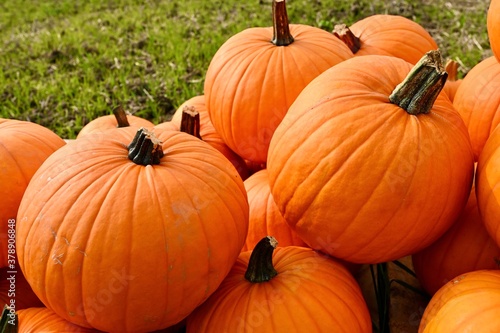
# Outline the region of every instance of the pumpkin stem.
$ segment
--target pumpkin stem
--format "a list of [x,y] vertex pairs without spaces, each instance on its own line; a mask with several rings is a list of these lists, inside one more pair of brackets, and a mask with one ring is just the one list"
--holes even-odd
[[127,118],[126,114],[122,106],[120,105],[114,109],[113,112],[114,115],[117,121],[118,125],[119,128],[124,127],[129,127],[130,125]]
[[10,309],[5,303],[2,313],[0,321],[0,332],[3,333],[17,333],[18,331],[18,318],[17,313],[12,313],[11,314]]
[[273,34],[272,43],[277,46],[285,46],[289,45],[293,43],[294,39],[290,32],[289,26],[289,22],[287,13],[285,0],[273,0],[272,4],[273,24]]
[[447,77],[447,73],[444,68],[439,50],[433,50],[426,53],[412,69],[402,83],[397,86],[389,97],[390,102],[399,106],[412,115],[425,114],[429,113],[437,97],[446,83]]
[[356,36],[354,34],[345,24],[338,24],[340,25],[335,25],[332,34],[346,44],[352,52],[354,54],[361,48],[361,44],[360,39]]
[[182,111],[182,115],[180,129],[181,132],[184,132],[201,139],[200,130],[200,116],[198,111],[192,106],[185,105]]
[[266,236],[256,244],[255,248],[254,248],[250,257],[248,266],[245,275],[245,279],[253,283],[257,283],[270,281],[274,277],[279,273],[273,268],[272,258],[273,252],[276,247],[278,243],[274,237],[270,236]]
[[132,142],[128,147],[129,152],[128,154],[128,158],[137,164],[142,165],[147,165],[160,164],[160,159],[164,156],[161,141],[155,136],[153,132],[148,130],[144,128],[140,128],[137,132]]
[[458,62],[455,61],[451,59],[448,59],[445,65],[445,69],[448,74],[448,78],[446,78],[450,81],[456,81],[458,78]]

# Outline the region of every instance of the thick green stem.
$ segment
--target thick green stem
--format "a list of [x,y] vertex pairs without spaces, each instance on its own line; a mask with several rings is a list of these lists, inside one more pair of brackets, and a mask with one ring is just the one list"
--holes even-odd
[[396,86],[389,98],[390,102],[399,106],[412,115],[424,114],[429,113],[436,99],[446,82],[447,74],[442,63],[441,54],[437,49],[426,53],[416,65],[412,69],[403,82]]
[[293,43],[294,39],[290,32],[289,26],[289,22],[287,13],[285,0],[273,0],[272,4],[273,18],[273,36],[272,43],[277,46],[285,46],[289,45]]
[[113,112],[114,115],[117,121],[117,123],[119,128],[124,127],[129,127],[130,125],[128,121],[127,116],[122,106],[120,105],[114,109]]
[[0,321],[0,333],[17,333],[18,331],[18,318],[17,313],[13,312],[7,305],[4,305]]
[[192,106],[186,105],[182,111],[182,115],[180,129],[181,132],[184,132],[201,139],[200,130],[200,116],[198,111]]
[[275,238],[270,236],[265,236],[262,240],[258,242],[254,249],[253,249],[245,275],[245,279],[253,283],[258,283],[270,281],[274,277],[279,273],[273,268],[272,258],[273,252],[276,247],[278,243]]
[[132,142],[128,147],[129,152],[128,154],[128,158],[137,164],[142,165],[148,165],[159,164],[160,160],[163,156],[163,151],[161,141],[157,139],[153,132],[149,131],[144,128],[140,128],[137,132]]
[[335,25],[334,29],[331,33],[338,38],[347,45],[354,55],[361,47],[361,43],[360,39],[356,36],[354,34],[345,24],[338,24],[340,25]]

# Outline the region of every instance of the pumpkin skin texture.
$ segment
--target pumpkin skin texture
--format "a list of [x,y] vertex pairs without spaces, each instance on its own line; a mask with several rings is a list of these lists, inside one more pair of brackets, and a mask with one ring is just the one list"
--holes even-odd
[[100,331],[79,326],[67,321],[49,309],[44,307],[35,307],[26,309],[17,312],[18,316],[18,332],[21,333],[54,332],[61,332],[68,333],[72,332],[77,333],[81,333],[100,332]]
[[[64,140],[62,139],[49,129],[35,123],[23,121],[0,118],[0,185],[0,233],[0,267],[6,267],[9,263],[8,258],[9,227],[8,221],[16,218],[17,213],[20,202],[26,188],[33,175],[43,162],[54,152],[65,144]],[[11,256],[12,261],[15,265],[15,260]]]
[[261,239],[267,235],[274,235],[273,237],[280,240],[279,246],[299,246],[306,247],[307,245],[290,228],[282,216],[274,200],[270,190],[268,174],[267,169],[262,169],[254,174],[244,181],[244,183],[247,194],[249,205],[249,228],[245,244],[242,251],[252,250],[255,245]]
[[453,103],[455,107],[462,117],[468,129],[473,150],[476,161],[477,161],[486,141],[491,133],[500,122],[500,65],[494,56],[492,56],[481,61],[472,68],[465,77],[457,90]]
[[[294,42],[285,46],[277,46],[271,42],[273,38],[273,27],[255,27],[244,30],[232,36],[221,46],[213,57],[207,70],[204,86],[207,108],[214,127],[227,145],[243,159],[259,163],[265,163],[269,144],[275,129],[283,118],[289,107],[304,87],[314,78],[327,69],[343,61],[352,57],[352,52],[342,42],[326,31],[312,26],[297,24],[289,24],[289,30]],[[283,4],[285,1],[272,1]]]
[[489,6],[487,16],[487,29],[490,46],[497,61],[500,61],[500,15],[499,17],[500,9],[500,1],[496,0],[491,0]]
[[[383,55],[394,56],[405,60],[413,64],[417,63],[426,52],[437,49],[438,45],[429,33],[420,25],[414,21],[405,17],[396,15],[379,14],[373,15],[357,21],[348,28],[354,36],[350,37],[358,39],[356,48],[350,47],[355,56],[372,55]],[[343,34],[350,34],[343,29],[346,29],[345,25],[340,25],[332,32],[351,46],[351,43],[344,40],[349,37]]]
[[329,69],[308,85],[293,104],[277,129],[271,142],[267,165],[273,197],[286,221],[309,246],[350,262],[361,263],[377,263],[397,259],[418,251],[429,245],[444,233],[456,219],[467,201],[473,179],[473,158],[466,127],[446,95],[441,91],[428,114],[411,115],[399,106],[389,102],[389,95],[407,76],[413,65],[396,57],[369,55],[348,60]]
[[500,177],[498,171],[500,164],[500,127],[496,128],[488,139],[481,154],[477,165],[476,180],[476,192],[479,211],[486,228],[491,237],[495,240],[496,244],[500,246],[500,190],[498,184],[500,184]]
[[253,283],[246,280],[244,276],[249,263],[250,251],[242,252],[229,274],[215,293],[187,318],[187,333],[252,332],[296,333],[303,332],[345,332],[353,333],[360,332],[367,333],[372,332],[370,315],[358,284],[344,266],[338,262],[308,248],[291,246],[276,248],[272,258],[277,275],[268,282]]
[[480,270],[461,275],[450,281],[435,293],[425,310],[421,320],[418,333],[435,333],[500,332],[500,322],[498,318],[500,315],[500,271],[496,270]]
[[207,110],[204,95],[199,95],[191,98],[181,104],[172,117],[171,122],[177,127],[178,131],[181,127],[182,114],[185,107],[191,107],[199,113],[200,127],[199,132],[201,139],[209,144],[223,154],[235,167],[243,180],[247,179],[249,175],[248,168],[244,160],[227,146],[215,129],[212,124]]
[[136,130],[130,128],[112,129],[112,135],[101,134],[89,135],[77,140],[51,156],[38,171],[27,190],[19,211],[17,230],[19,264],[32,288],[46,306],[67,320],[79,325],[109,332],[148,332],[171,326],[182,320],[217,288],[235,261],[245,240],[248,226],[248,205],[243,182],[234,168],[218,151],[196,138],[178,131],[155,131],[158,140],[163,142],[163,148],[153,150],[164,154],[156,165],[140,165],[129,160],[127,147],[131,142]]
[[414,270],[421,285],[425,289],[429,295],[432,295],[445,284],[457,276],[473,271],[487,269],[497,269],[500,256],[500,250],[495,241],[491,238],[484,225],[478,210],[475,189],[473,185],[467,204],[457,220],[446,233],[435,242],[428,247],[412,255],[412,259]]

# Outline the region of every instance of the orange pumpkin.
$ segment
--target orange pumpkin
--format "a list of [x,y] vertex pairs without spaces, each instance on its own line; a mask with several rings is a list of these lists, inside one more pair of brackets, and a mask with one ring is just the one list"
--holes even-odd
[[91,133],[101,132],[105,131],[109,129],[125,127],[131,126],[137,129],[141,127],[151,128],[155,125],[148,120],[134,115],[128,114],[125,111],[121,106],[119,106],[113,110],[113,115],[108,115],[102,116],[92,120],[83,127],[78,134],[76,138],[80,138]]
[[423,314],[418,331],[420,333],[448,333],[471,332],[500,332],[500,322],[498,319],[500,315],[500,270],[480,270],[463,274],[454,278],[436,292],[430,301]]
[[158,131],[156,136],[147,130],[128,128],[112,129],[112,135],[100,134],[85,136],[67,145],[49,158],[39,169],[27,189],[19,210],[17,232],[19,264],[32,288],[46,306],[67,320],[81,326],[116,332],[148,332],[174,325],[183,319],[212,293],[226,276],[244,244],[248,226],[248,204],[243,182],[230,162],[213,148],[188,134],[175,131]]
[[331,68],[319,76],[305,88],[291,107],[276,131],[271,142],[267,166],[272,194],[285,220],[309,246],[350,262],[363,263],[377,263],[397,259],[418,251],[429,245],[443,234],[456,219],[465,205],[470,192],[473,175],[473,156],[465,124],[441,89],[446,79],[439,52],[430,52],[412,68],[411,64],[397,57],[370,55],[350,59]]
[[491,49],[492,49],[493,53],[498,61],[500,61],[500,15],[499,17],[500,9],[500,0],[491,0],[489,6],[487,14],[487,31]]
[[475,192],[475,188],[473,185],[467,204],[457,220],[447,232],[435,242],[429,246],[413,255],[412,259],[414,270],[422,287],[431,295],[432,295],[445,284],[456,276],[473,271],[485,269],[497,269],[499,264],[500,250],[495,241],[491,238],[484,225],[478,210]]
[[497,126],[487,141],[482,151],[477,165],[476,180],[476,192],[479,211],[486,228],[491,237],[495,240],[496,244],[500,246],[500,175],[498,172],[500,165],[500,127]]
[[336,25],[332,33],[349,47],[355,56],[370,55],[386,55],[398,57],[407,61],[413,64],[417,63],[426,52],[437,49],[438,45],[432,37],[423,27],[413,20],[397,15],[378,14],[367,17],[356,22],[349,27],[344,24]]
[[447,80],[443,89],[447,94],[451,101],[453,102],[456,92],[458,88],[462,82],[463,79],[459,79],[458,76],[458,64],[456,61],[449,59],[445,65],[445,69],[448,74],[448,76]]
[[0,118],[0,232],[0,267],[5,267],[9,264],[16,265],[14,241],[15,220],[20,202],[26,188],[33,175],[43,162],[54,152],[65,144],[64,140],[47,128],[32,122],[23,121]]
[[473,67],[464,78],[457,90],[454,99],[453,104],[462,117],[468,129],[476,161],[477,161],[485,143],[491,133],[500,122],[500,65],[494,56],[485,59]]
[[[235,167],[243,180],[245,180],[249,175],[248,168],[244,160],[226,145],[211,123],[209,115],[206,106],[204,95],[200,95],[193,97],[181,104],[174,114],[170,122],[170,123],[174,125],[180,130],[188,133],[194,135],[189,128],[182,126],[183,113],[187,110],[194,110],[194,112],[199,114],[199,120],[197,120],[199,128],[198,131],[200,138],[205,142],[209,144],[223,154]],[[155,126],[158,128],[162,124]]]
[[353,56],[351,52],[343,43],[326,31],[312,26],[297,24],[289,24],[284,0],[273,0],[273,27],[255,27],[244,30],[232,36],[221,46],[213,57],[207,70],[204,86],[207,108],[214,127],[226,144],[243,159],[265,164],[269,143],[274,131],[297,96],[311,80],[327,69]]
[[214,294],[187,318],[187,333],[252,332],[329,332],[368,333],[373,331],[368,309],[359,286],[347,269],[340,263],[308,248],[292,246],[275,248],[277,244],[275,237],[266,237],[255,246],[253,251],[242,252],[228,275]]
[[290,228],[282,216],[274,200],[270,190],[268,174],[267,170],[263,169],[255,173],[247,179],[244,182],[249,204],[249,228],[245,244],[242,251],[252,250],[255,245],[260,240],[267,235],[274,235],[275,238],[280,239],[280,246],[307,246]]
[[95,333],[100,331],[79,326],[72,323],[66,320],[47,308],[43,307],[35,307],[17,311],[18,319],[18,323],[17,332],[20,333],[53,332],[61,332],[68,333],[72,332],[77,333]]

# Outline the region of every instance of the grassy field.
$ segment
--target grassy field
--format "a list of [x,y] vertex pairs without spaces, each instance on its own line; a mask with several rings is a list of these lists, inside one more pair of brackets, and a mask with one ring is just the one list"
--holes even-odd
[[[227,1],[116,0],[4,0],[0,4],[0,117],[29,120],[48,127],[64,138],[73,138],[86,123],[100,115],[109,114],[116,105],[123,104],[127,111],[151,120],[156,123],[168,120],[172,112],[186,99],[202,93],[204,75],[212,56],[221,44],[232,35],[246,28],[257,26],[271,26],[271,0]],[[345,0],[341,3],[331,0],[288,0],[287,5],[291,23],[309,24],[328,30],[338,23],[350,24],[361,18],[378,13],[402,15],[418,22],[431,33],[440,47],[444,57],[458,60],[461,77],[481,59],[491,55],[486,30],[486,16],[489,0],[463,1],[428,1],[396,0],[388,2],[377,0]]]

